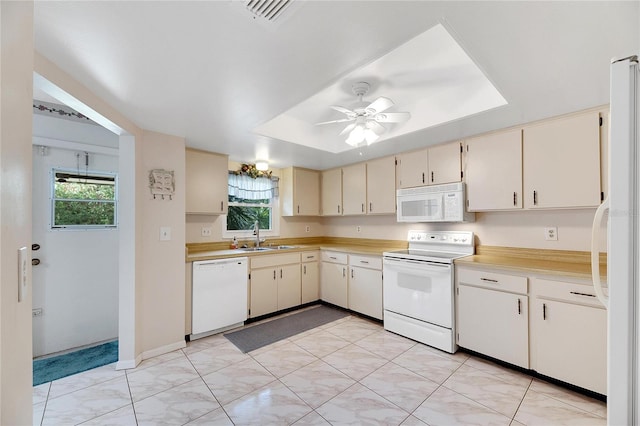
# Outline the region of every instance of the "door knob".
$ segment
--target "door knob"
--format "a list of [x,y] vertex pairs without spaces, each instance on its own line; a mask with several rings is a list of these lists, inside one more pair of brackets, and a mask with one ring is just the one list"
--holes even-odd
[[32,266],[36,266],[40,264],[40,259],[35,258],[30,262],[32,262]]

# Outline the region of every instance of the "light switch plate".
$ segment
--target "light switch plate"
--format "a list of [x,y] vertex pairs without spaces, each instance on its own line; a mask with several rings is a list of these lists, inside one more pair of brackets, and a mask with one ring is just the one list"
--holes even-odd
[[24,300],[27,294],[28,255],[27,247],[21,247],[18,251],[18,303]]
[[169,227],[161,227],[160,230],[160,241],[170,241],[171,239],[171,228]]

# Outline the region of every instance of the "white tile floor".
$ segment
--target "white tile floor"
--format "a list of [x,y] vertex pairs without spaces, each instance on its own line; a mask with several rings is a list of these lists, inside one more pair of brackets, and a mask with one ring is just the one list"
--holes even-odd
[[604,403],[504,368],[464,353],[448,354],[385,331],[379,324],[352,315],[245,355],[220,334],[189,343],[187,348],[144,361],[136,369],[117,371],[110,365],[34,387],[34,425],[211,425],[278,424],[314,425],[329,424],[441,425],[606,425],[606,407]]

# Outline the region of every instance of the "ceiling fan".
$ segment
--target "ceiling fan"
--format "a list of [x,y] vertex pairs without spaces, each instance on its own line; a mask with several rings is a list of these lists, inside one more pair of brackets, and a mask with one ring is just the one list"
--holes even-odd
[[349,145],[356,146],[365,141],[368,145],[376,141],[387,129],[379,123],[398,123],[406,121],[410,118],[410,112],[384,112],[395,104],[391,99],[384,97],[380,97],[370,103],[363,102],[362,98],[369,91],[370,85],[366,82],[358,82],[353,85],[352,89],[355,95],[359,97],[359,103],[352,109],[345,108],[340,106],[331,106],[331,108],[346,115],[346,118],[318,123],[315,125],[320,125],[336,123],[352,122],[341,131],[340,136],[349,133],[346,141]]

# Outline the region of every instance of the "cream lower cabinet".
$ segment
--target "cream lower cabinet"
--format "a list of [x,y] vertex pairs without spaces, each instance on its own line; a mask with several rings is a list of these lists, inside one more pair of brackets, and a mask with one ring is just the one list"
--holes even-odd
[[381,257],[354,255],[349,255],[348,299],[348,308],[352,310],[377,319],[383,320],[383,309],[382,298],[383,290],[382,261]]
[[346,253],[322,251],[321,256],[320,284],[321,282],[320,295],[322,300],[327,302],[344,308],[348,308],[348,256]]
[[319,300],[320,296],[319,288],[320,280],[319,261],[320,255],[318,251],[313,251],[311,252],[304,252],[301,254],[302,266],[302,273],[301,278],[302,290],[301,301],[303,304],[313,302]]
[[603,305],[595,298],[593,288],[589,285],[539,279],[532,279],[531,341],[532,345],[532,368],[539,373],[601,394],[607,394],[607,313]]
[[524,368],[529,368],[529,348],[527,278],[523,277],[465,268],[457,266],[456,271],[456,286],[457,342],[459,346],[493,357]]
[[253,318],[299,305],[301,304],[301,280],[300,253],[289,253],[278,255],[263,255],[251,259],[250,286],[250,301],[249,316]]

